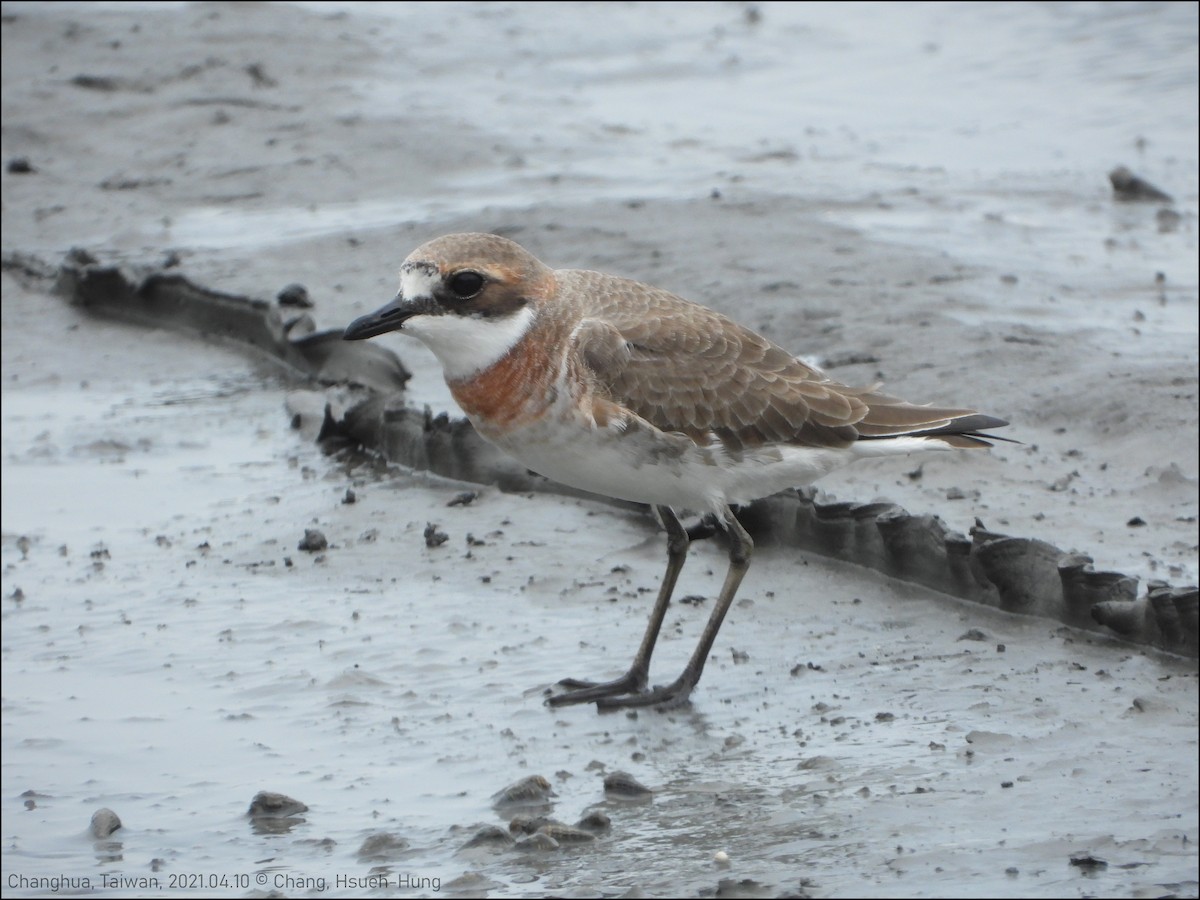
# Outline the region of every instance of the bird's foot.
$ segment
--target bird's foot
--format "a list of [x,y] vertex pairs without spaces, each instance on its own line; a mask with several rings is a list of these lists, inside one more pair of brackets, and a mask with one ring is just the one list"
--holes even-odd
[[646,688],[647,674],[631,670],[616,680],[605,682],[595,682],[569,678],[561,680],[558,684],[567,689],[567,693],[553,695],[547,698],[546,703],[551,706],[561,706],[598,701],[604,698],[614,698],[623,695],[635,695]]
[[652,690],[617,696],[599,697],[595,707],[603,712],[607,709],[625,709],[641,707],[654,707],[660,709],[671,709],[684,706],[696,685],[692,680],[680,678],[669,684],[660,686]]
[[682,676],[671,684],[646,691],[646,676],[632,671],[613,681],[599,683],[570,679],[560,680],[559,685],[568,688],[569,692],[548,697],[546,703],[553,707],[594,702],[600,711],[624,708],[653,707],[668,709],[686,704],[697,680]]
[[624,708],[653,707],[661,709],[673,709],[689,702],[690,695],[696,682],[682,677],[669,685],[656,687],[653,690],[616,696],[601,697],[596,700],[597,707],[600,711]]

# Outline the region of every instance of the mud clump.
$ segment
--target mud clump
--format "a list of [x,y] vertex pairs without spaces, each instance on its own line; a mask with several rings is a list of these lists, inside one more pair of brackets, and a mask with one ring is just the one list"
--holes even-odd
[[513,835],[522,834],[529,835],[541,833],[553,837],[559,844],[593,842],[597,836],[590,831],[570,825],[549,817],[518,815],[509,823],[509,830]]
[[328,541],[322,532],[316,529],[306,529],[303,538],[298,545],[298,549],[307,552],[319,552],[328,548]]
[[493,795],[492,800],[493,807],[499,809],[527,806],[542,806],[549,805],[551,798],[557,796],[553,790],[548,780],[543,776],[533,774],[510,785]]
[[515,843],[515,839],[510,832],[495,825],[487,825],[479,828],[476,832],[460,849],[468,849],[478,847],[509,847]]
[[312,308],[314,305],[305,286],[297,283],[292,283],[281,289],[275,297],[279,305],[300,308]]
[[367,837],[359,848],[356,855],[359,862],[384,862],[392,860],[399,854],[409,848],[409,842],[398,835],[384,832],[380,832]]
[[609,831],[612,825],[611,818],[606,814],[598,810],[594,810],[584,815],[579,821],[575,827],[595,833],[599,833]]
[[1090,853],[1072,854],[1069,861],[1071,865],[1079,868],[1085,872],[1097,872],[1106,869],[1108,865],[1107,861],[1100,858],[1096,857]]
[[551,852],[560,849],[560,845],[557,840],[542,832],[539,832],[516,842],[515,847],[518,849],[529,852]]
[[551,822],[543,824],[535,833],[549,836],[559,844],[577,844],[594,842],[597,838],[594,833],[559,822]]
[[101,808],[93,814],[90,821],[89,830],[92,836],[98,839],[105,839],[124,826],[115,812],[108,808]]
[[446,543],[449,539],[449,535],[445,532],[441,531],[438,526],[432,523],[427,523],[423,536],[425,541],[426,547],[432,549],[440,546]]
[[652,790],[639,782],[630,774],[623,772],[612,772],[604,778],[604,788],[606,795],[629,799],[643,799],[648,798],[654,794]]
[[1113,188],[1115,198],[1122,201],[1143,202],[1173,202],[1173,198],[1168,194],[1135,174],[1125,166],[1120,166],[1110,172],[1108,176]]
[[517,815],[510,821],[508,829],[511,834],[532,834],[538,831],[545,824],[564,824],[552,818],[541,816]]
[[303,803],[283,794],[265,791],[261,791],[254,796],[246,815],[252,819],[277,819],[293,817],[308,811],[308,807]]

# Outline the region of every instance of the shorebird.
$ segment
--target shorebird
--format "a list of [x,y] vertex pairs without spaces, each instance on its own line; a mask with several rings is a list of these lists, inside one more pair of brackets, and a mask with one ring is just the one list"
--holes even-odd
[[[611,682],[559,681],[565,692],[548,697],[552,706],[595,701],[601,708],[677,705],[689,699],[751,559],[753,542],[730,508],[812,481],[854,460],[928,450],[989,448],[989,430],[1009,423],[971,410],[910,404],[869,387],[844,386],[764,337],[712,310],[641,282],[592,271],[551,269],[516,243],[490,233],[441,236],[415,249],[401,265],[399,292],[392,302],[348,325],[343,337],[355,341],[398,330],[420,339],[438,357],[453,397],[481,435],[536,472],[577,489],[654,506],[667,534],[667,567],[642,641],[627,673]],[[647,690],[651,658],[690,540],[675,510],[713,513],[729,538],[729,566],[714,609],[684,670],[673,683]]]

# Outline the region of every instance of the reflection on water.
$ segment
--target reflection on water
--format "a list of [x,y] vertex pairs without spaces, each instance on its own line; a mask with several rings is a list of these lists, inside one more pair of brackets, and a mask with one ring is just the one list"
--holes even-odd
[[[1198,279],[1195,231],[1197,184],[1197,17],[1191,4],[825,4],[498,4],[337,4],[377,23],[374,37],[382,51],[373,77],[356,85],[355,114],[395,119],[413,154],[436,157],[437,147],[422,146],[422,122],[462,132],[482,151],[474,164],[432,171],[419,187],[402,180],[392,197],[279,209],[243,204],[197,208],[174,219],[160,237],[183,246],[216,247],[279,242],[536,203],[721,196],[739,200],[761,193],[806,196],[830,222],[868,229],[876,238],[946,252],[967,264],[1021,266],[1024,315],[1067,280],[1087,296],[1057,312],[1073,323],[1095,293],[1165,270],[1176,288],[1194,295]],[[1188,227],[1146,245],[1129,241],[1130,220],[1153,215],[1153,209],[1113,207],[1106,174],[1121,162],[1143,170],[1177,196]],[[1144,326],[1149,334],[1196,333],[1194,306],[1174,304]],[[472,66],[447,63],[447,43],[472,47]]]

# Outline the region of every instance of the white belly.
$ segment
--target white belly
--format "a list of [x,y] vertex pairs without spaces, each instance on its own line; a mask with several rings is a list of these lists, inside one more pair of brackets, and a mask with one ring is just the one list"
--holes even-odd
[[665,434],[649,426],[629,431],[551,418],[506,435],[489,434],[484,427],[480,432],[531,470],[572,487],[619,499],[700,511],[720,511],[726,504],[741,504],[794,487],[805,485],[854,459],[858,454],[852,449],[820,449],[785,446],[763,447],[731,458],[718,443],[702,448],[683,435]]

